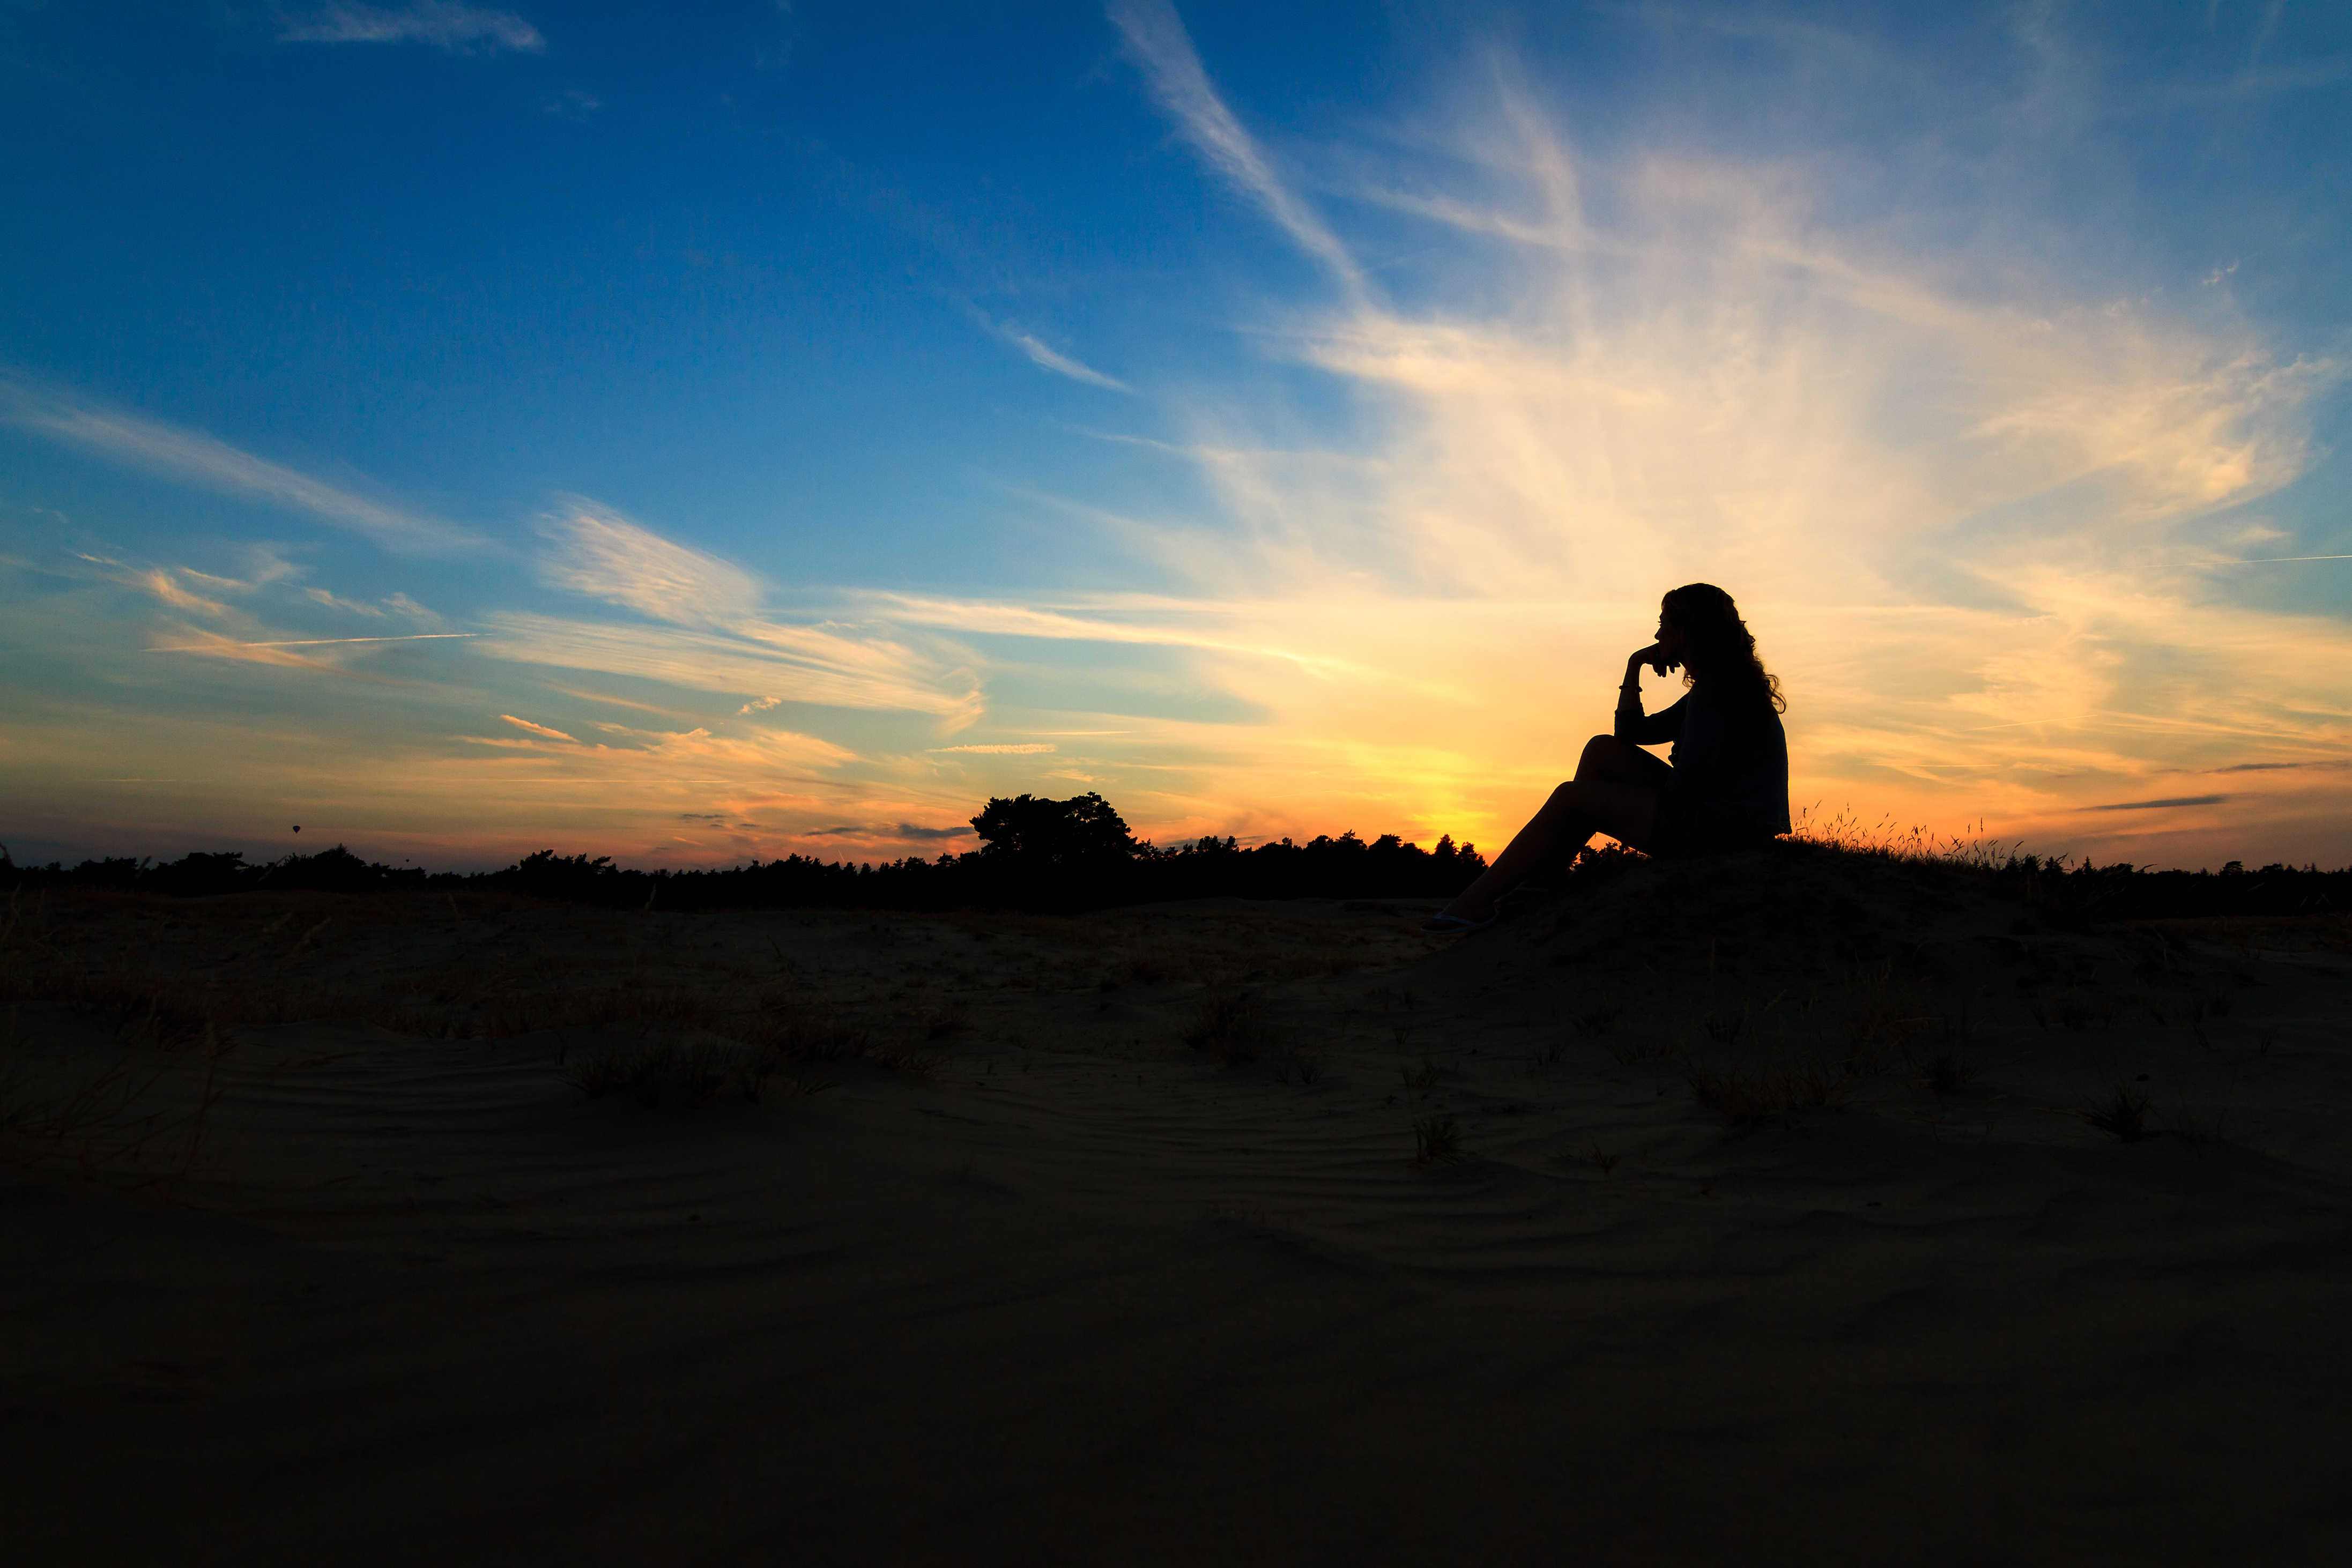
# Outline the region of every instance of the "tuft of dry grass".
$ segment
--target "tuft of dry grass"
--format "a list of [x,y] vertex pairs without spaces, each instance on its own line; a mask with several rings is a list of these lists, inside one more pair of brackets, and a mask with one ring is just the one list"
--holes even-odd
[[1614,1032],[1620,1018],[1620,1009],[1613,1006],[1601,1006],[1590,1009],[1574,1017],[1571,1021],[1576,1033],[1582,1039],[1596,1039]]
[[2135,1095],[2119,1084],[2109,1100],[2083,1109],[2080,1113],[2088,1124],[2126,1143],[2141,1142],[2154,1132],[2147,1120],[2149,1100],[2146,1094]]
[[2122,999],[2094,986],[2079,985],[2035,997],[2030,1010],[2038,1026],[2046,1030],[2054,1027],[2081,1031],[2095,1026],[2103,1030],[2112,1029],[2123,1005]]
[[1139,955],[1128,959],[1121,978],[1125,984],[1148,985],[1160,983],[1174,977],[1165,965],[1150,956]]
[[1426,1166],[1435,1164],[1458,1162],[1465,1156],[1460,1145],[1458,1126],[1454,1120],[1433,1114],[1416,1121],[1413,1124],[1416,1145],[1415,1166]]
[[806,1062],[832,1062],[867,1055],[873,1049],[872,1038],[864,1028],[835,1019],[814,1019],[794,1013],[780,1017],[764,1013],[746,1033],[750,1043],[759,1049],[772,1051],[782,1060]]
[[584,1057],[564,1074],[572,1084],[592,1099],[614,1091],[626,1092],[646,1104],[656,1104],[667,1097],[693,1106],[709,1103],[724,1089],[732,1088],[746,1101],[757,1101],[766,1072],[754,1069],[745,1053],[707,1040],[688,1046],[672,1040],[616,1048]]
[[[794,1019],[764,1021],[745,1039],[713,1038],[688,1042],[676,1038],[648,1040],[590,1055],[566,1072],[567,1079],[592,1099],[614,1090],[625,1091],[648,1105],[667,1101],[699,1106],[725,1097],[757,1103],[775,1076],[785,1067],[869,1056],[887,1069],[927,1075],[935,1063],[908,1050],[873,1048],[865,1030],[841,1023]],[[799,1078],[789,1078],[793,1093],[816,1092]]]
[[1799,808],[1792,813],[1793,839],[1853,855],[1903,862],[1939,862],[1979,869],[1995,869],[2023,846],[1985,838],[1981,832],[1970,837],[1937,835],[1922,824],[1902,829],[1890,815],[1865,826],[1848,805],[1833,817],[1822,817],[1819,805]]
[[940,1058],[903,1046],[884,1045],[872,1048],[866,1051],[866,1058],[886,1071],[928,1081],[934,1075],[941,1064]]
[[1896,1060],[1913,1058],[1921,1039],[1944,1025],[1946,1033],[1965,1039],[1969,1027],[1965,1015],[1949,1026],[1940,1017],[1928,1013],[1920,998],[1906,985],[1897,982],[1891,961],[1846,988],[1848,1000],[1841,1009],[1844,1051],[1858,1073],[1867,1077],[1886,1070]]
[[1979,1066],[1954,1049],[1934,1054],[1918,1064],[1919,1083],[1940,1097],[1958,1092],[1976,1078],[1980,1071]]
[[1833,1108],[1842,1104],[1851,1092],[1856,1079],[1845,1066],[1827,1063],[1814,1056],[1746,1071],[1719,1071],[1698,1064],[1688,1065],[1685,1075],[1697,1103],[1722,1117],[1733,1132],[1744,1134],[1771,1125],[1791,1125],[1807,1111]]
[[1228,1067],[1238,1067],[1255,1061],[1271,1048],[1275,1040],[1261,1001],[1255,992],[1212,992],[1203,1001],[1193,1021],[1181,1035],[1184,1045],[1211,1056]]
[[[698,1107],[726,1097],[758,1103],[787,1058],[780,1050],[706,1040],[688,1043],[668,1039],[621,1047],[587,1057],[565,1076],[591,1099],[618,1090],[650,1106],[667,1101]],[[788,1080],[796,1094],[816,1092],[798,1079]]]
[[1286,1052],[1283,1058],[1275,1064],[1274,1072],[1278,1082],[1288,1083],[1295,1078],[1301,1085],[1313,1085],[1322,1074],[1323,1060],[1319,1054],[1293,1048]]
[[2151,1019],[2158,1023],[2179,1023],[2187,1027],[2200,1049],[2210,1051],[2216,1049],[2205,1025],[2229,1015],[2235,1003],[2232,989],[2210,988],[2183,995],[2168,1001],[2151,998],[2144,1006]]
[[1610,1044],[1610,1054],[1622,1065],[1632,1066],[1645,1061],[1669,1061],[1681,1053],[1669,1042],[1656,1038],[1620,1037]]
[[1621,1161],[1619,1154],[1601,1150],[1596,1142],[1588,1140],[1585,1144],[1552,1155],[1554,1163],[1565,1165],[1588,1165],[1598,1170],[1606,1177]]

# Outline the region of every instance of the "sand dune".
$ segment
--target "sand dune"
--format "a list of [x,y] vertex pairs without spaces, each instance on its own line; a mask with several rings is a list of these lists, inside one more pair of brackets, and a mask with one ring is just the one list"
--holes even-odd
[[2340,1561],[2352,1542],[2342,1315],[2352,1277],[2352,960],[2340,919],[2063,931],[1938,868],[1790,855],[1704,870],[1639,862],[1444,947],[1416,935],[1413,904],[1205,903],[1074,916],[616,915],[509,901],[52,898],[12,936],[0,1409],[13,1560],[1206,1562],[1864,1563]]

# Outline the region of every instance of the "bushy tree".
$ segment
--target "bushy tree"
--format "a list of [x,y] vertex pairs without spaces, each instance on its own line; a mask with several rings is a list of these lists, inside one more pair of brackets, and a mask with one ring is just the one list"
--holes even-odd
[[1010,800],[996,798],[969,821],[984,844],[979,853],[985,862],[1017,863],[1023,870],[1038,873],[1100,871],[1129,862],[1141,849],[1115,809],[1097,792],[1062,800],[1043,799],[1024,794]]

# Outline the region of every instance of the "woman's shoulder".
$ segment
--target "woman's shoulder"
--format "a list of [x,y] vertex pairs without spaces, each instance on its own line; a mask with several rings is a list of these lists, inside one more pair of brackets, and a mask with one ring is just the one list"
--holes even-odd
[[1701,675],[1693,682],[1686,698],[1696,707],[1704,707],[1726,716],[1767,720],[1778,726],[1780,714],[1769,691],[1759,684],[1723,680],[1712,680]]

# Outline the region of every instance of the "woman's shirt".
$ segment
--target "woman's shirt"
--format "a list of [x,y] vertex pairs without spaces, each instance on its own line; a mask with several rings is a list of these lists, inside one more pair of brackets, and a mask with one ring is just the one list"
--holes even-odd
[[1614,727],[1617,738],[1638,746],[1673,742],[1666,791],[1682,802],[1710,805],[1774,834],[1789,833],[1787,739],[1779,715],[1763,697],[1730,696],[1701,677],[1679,701],[1655,716],[1643,715],[1637,689],[1622,695]]

